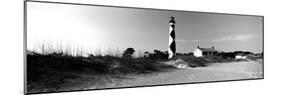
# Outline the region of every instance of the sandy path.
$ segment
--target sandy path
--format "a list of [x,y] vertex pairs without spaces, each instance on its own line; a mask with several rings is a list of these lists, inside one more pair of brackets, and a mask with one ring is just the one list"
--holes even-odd
[[129,79],[125,79],[121,81],[119,80],[115,82],[108,84],[106,88],[121,87],[135,86],[154,85],[169,84],[182,83],[203,82],[210,81],[231,80],[241,79],[258,78],[262,78],[262,64],[257,62],[258,61],[250,61],[248,62],[242,62],[222,63],[215,63],[207,67],[190,68],[180,69],[174,70],[169,72],[165,72],[150,74],[137,75],[133,75],[125,76]]

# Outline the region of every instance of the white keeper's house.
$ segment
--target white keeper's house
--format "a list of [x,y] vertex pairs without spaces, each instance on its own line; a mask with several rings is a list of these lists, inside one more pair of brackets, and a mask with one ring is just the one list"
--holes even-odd
[[200,48],[199,46],[193,51],[195,52],[193,52],[195,57],[203,57],[207,55],[217,55],[218,53],[217,49],[216,51],[214,47],[214,46],[211,48]]

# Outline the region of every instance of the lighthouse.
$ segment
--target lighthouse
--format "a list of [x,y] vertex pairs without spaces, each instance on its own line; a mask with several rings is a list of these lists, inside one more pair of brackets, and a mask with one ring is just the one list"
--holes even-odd
[[174,57],[176,53],[176,49],[175,36],[175,19],[172,15],[172,17],[170,17],[169,26],[169,47],[168,52],[169,56],[168,57],[169,59]]

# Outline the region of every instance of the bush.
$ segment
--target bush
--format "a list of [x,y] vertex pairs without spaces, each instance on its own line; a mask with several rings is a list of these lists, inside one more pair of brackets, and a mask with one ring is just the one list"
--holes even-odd
[[153,53],[149,53],[148,57],[147,58],[155,60],[167,59],[168,57],[168,51],[163,51],[165,52],[158,50],[154,50],[154,52]]
[[123,53],[123,57],[132,57],[133,53],[134,55],[135,50],[132,48],[127,48]]

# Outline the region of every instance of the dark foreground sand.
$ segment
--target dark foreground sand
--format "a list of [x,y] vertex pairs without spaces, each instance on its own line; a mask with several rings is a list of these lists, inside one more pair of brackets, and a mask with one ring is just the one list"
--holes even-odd
[[[166,84],[187,83],[201,82],[214,81],[232,80],[245,79],[250,79],[263,78],[263,64],[261,60],[257,61],[253,61],[249,60],[246,62],[241,62],[221,63],[214,63],[211,65],[207,67],[189,68],[189,67],[181,69],[178,69],[166,72],[156,73],[151,74],[133,75],[128,75],[124,77],[126,78],[116,80],[103,86],[102,88],[106,88],[125,87],[137,86],[156,85]],[[99,88],[101,87],[91,87],[87,89],[94,89]]]

